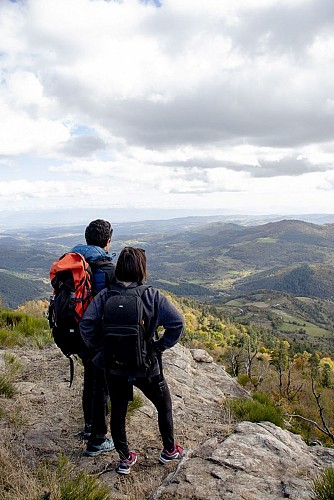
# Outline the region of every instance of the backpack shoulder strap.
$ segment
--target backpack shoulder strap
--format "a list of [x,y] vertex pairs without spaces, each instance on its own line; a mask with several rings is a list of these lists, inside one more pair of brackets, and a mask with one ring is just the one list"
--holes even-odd
[[135,287],[129,288],[124,287],[126,288],[121,287],[114,283],[110,283],[112,284],[108,287],[108,289],[112,294],[113,295],[136,295],[140,297],[144,294],[147,289],[152,288],[151,285],[139,285]]
[[132,288],[128,288],[126,289],[127,291],[126,293],[139,296],[141,298],[147,289],[152,288],[150,285],[139,285],[137,286]]
[[107,287],[111,285],[115,274],[115,266],[110,260],[103,258],[99,258],[99,259],[92,261],[89,262],[90,267],[93,274],[93,275],[99,270],[103,271],[105,275],[105,286]]

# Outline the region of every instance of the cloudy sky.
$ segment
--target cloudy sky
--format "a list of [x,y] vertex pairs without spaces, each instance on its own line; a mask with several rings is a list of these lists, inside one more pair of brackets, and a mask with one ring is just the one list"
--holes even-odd
[[0,0],[0,173],[0,211],[57,208],[148,208],[158,216],[161,209],[207,210],[254,214],[334,213],[334,0]]

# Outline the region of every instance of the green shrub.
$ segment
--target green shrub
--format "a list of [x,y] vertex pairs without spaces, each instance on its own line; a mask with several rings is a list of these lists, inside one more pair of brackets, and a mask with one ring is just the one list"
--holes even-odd
[[0,345],[1,347],[5,347],[14,346],[15,344],[13,341],[13,336],[12,332],[7,329],[1,328],[0,329]]
[[4,374],[3,372],[0,376],[0,394],[5,396],[11,398],[16,392],[15,388],[13,384],[13,380],[17,372],[21,369],[22,365],[15,355],[4,351],[3,357],[5,366]]
[[15,345],[22,346],[29,345],[35,347],[42,347],[52,342],[52,336],[46,318],[29,315],[28,314],[8,309],[0,309],[0,347],[11,347]]
[[14,328],[21,319],[22,315],[22,314],[9,309],[2,309],[0,312],[0,326],[3,328]]
[[239,373],[237,380],[240,385],[244,387],[248,384],[250,380],[249,379],[248,375],[245,373],[241,373],[240,375]]
[[282,428],[283,428],[284,424],[282,409],[274,404],[265,394],[259,393],[254,393],[253,399],[242,398],[229,400],[227,403],[234,414],[239,420],[244,420],[254,422],[268,421]]
[[56,471],[52,472],[46,464],[39,469],[39,478],[44,486],[49,489],[44,496],[46,498],[53,498],[56,500],[106,500],[110,499],[109,490],[106,486],[101,485],[96,477],[87,475],[82,470],[77,474],[74,473],[74,467],[69,462],[69,458],[61,454],[59,454]]
[[254,392],[252,395],[253,399],[258,402],[265,406],[276,406],[269,396],[267,394],[260,392]]
[[22,365],[20,361],[16,356],[17,355],[8,352],[4,352],[3,356],[5,367],[5,371],[11,379],[22,367]]
[[314,496],[312,498],[315,500],[334,500],[334,468],[328,467],[323,471],[319,474],[313,482],[313,492]]
[[141,397],[139,395],[135,394],[132,401],[129,402],[128,407],[127,413],[127,417],[131,417],[134,413],[137,410],[141,407],[143,406],[143,401]]
[[0,395],[2,395],[6,397],[11,398],[15,395],[16,391],[11,381],[6,378],[6,375],[0,375]]
[[34,336],[37,330],[38,331],[42,331],[47,327],[47,323],[46,319],[30,316],[26,314],[22,314],[21,320],[17,323],[16,328],[17,331],[22,333],[26,336]]

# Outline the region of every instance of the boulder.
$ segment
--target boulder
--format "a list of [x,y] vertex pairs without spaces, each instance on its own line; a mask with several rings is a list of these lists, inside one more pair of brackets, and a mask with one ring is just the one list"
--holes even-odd
[[207,440],[183,458],[174,472],[170,474],[157,491],[151,496],[152,500],[175,498],[193,498],[207,500],[230,499],[265,500],[287,498],[298,500],[311,498],[312,478],[323,468],[333,464],[334,456],[334,450],[318,446],[310,447],[305,444],[299,435],[295,435],[268,422],[255,423],[241,422],[236,427],[233,433],[225,439],[215,437]]

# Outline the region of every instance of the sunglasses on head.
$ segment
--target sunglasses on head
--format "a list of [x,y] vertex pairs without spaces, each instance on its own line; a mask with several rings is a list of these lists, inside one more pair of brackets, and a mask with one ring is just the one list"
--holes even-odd
[[145,254],[145,249],[140,248],[136,247],[125,247],[124,250],[135,249],[133,250],[138,250]]

